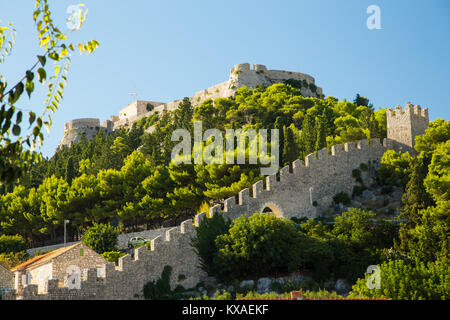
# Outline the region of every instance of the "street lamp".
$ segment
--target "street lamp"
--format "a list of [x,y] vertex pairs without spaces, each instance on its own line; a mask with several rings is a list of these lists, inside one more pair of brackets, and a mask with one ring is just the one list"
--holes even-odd
[[64,248],[66,245],[66,224],[70,222],[71,221],[66,219],[64,222]]

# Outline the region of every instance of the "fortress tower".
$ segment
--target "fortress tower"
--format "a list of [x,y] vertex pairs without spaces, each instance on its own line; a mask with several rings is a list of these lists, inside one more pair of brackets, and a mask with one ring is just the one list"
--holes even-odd
[[403,152],[408,151],[411,155],[414,151],[415,136],[424,134],[429,122],[428,108],[423,109],[418,105],[414,106],[408,101],[403,111],[400,105],[397,106],[395,110],[389,109],[386,114],[387,120],[387,137],[393,144],[394,151],[401,151]]

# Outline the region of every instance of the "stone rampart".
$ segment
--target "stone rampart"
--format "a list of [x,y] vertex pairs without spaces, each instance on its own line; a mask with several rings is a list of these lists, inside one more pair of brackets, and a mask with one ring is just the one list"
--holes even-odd
[[[286,218],[297,217],[315,217],[333,201],[333,196],[340,192],[351,193],[355,182],[352,174],[354,169],[358,169],[365,163],[369,168],[377,165],[385,151],[392,147],[392,141],[385,139],[382,145],[378,139],[373,139],[370,144],[365,140],[333,146],[329,155],[327,147],[318,151],[318,158],[313,154],[308,155],[303,163],[300,159],[295,161],[291,165],[281,168],[278,175],[269,176],[255,183],[251,189],[247,188],[210,209],[209,217],[219,213],[232,220],[244,214],[251,214],[270,208],[275,215]],[[171,282],[172,289],[179,284],[187,288],[192,287],[207,277],[206,273],[200,269],[198,256],[191,245],[191,240],[196,234],[195,228],[207,215],[205,211],[195,216],[195,226],[192,220],[186,220],[179,226],[164,230],[165,235],[158,235],[151,240],[151,251],[145,246],[135,249],[134,256],[126,255],[120,258],[117,266],[113,263],[106,263],[100,271],[88,268],[80,290],[70,289],[61,284],[61,279],[48,280],[43,294],[38,294],[37,285],[30,285],[24,288],[24,299],[132,299],[141,298],[143,287],[148,281],[158,279],[165,265],[169,265],[173,268]],[[361,177],[367,182],[368,174]]]
[[[187,288],[193,287],[207,276],[199,267],[198,258],[190,244],[191,240],[195,235],[195,228],[191,219],[182,222],[178,227],[167,229],[164,235],[155,237],[151,242],[151,251],[144,246],[134,250],[134,256],[128,254],[120,258],[117,266],[113,263],[106,263],[100,268],[84,269],[81,278],[80,289],[69,289],[67,285],[74,276],[65,276],[64,282],[60,279],[45,280],[43,294],[38,294],[38,285],[27,285],[23,291],[23,299],[32,300],[73,300],[94,299],[98,300],[107,299],[138,299],[143,297],[143,287],[149,281],[159,279],[165,266],[169,264],[172,268],[170,284],[172,288],[180,284]],[[15,298],[11,295],[7,299]]]

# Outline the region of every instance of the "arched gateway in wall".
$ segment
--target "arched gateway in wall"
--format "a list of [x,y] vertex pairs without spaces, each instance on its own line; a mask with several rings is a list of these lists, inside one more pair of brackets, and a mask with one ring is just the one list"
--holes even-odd
[[[225,200],[223,206],[219,204],[210,209],[211,215],[221,212],[225,216],[233,220],[243,214],[252,214],[256,212],[261,212],[268,207],[275,215],[286,218],[297,217],[317,217],[321,211],[329,206],[333,202],[333,198],[337,193],[344,192],[352,194],[355,183],[352,173],[353,169],[370,168],[378,165],[384,152],[392,147],[392,141],[385,139],[382,145],[378,139],[373,139],[369,145],[368,140],[361,140],[356,143],[347,143],[340,145],[332,146],[330,155],[327,148],[319,150],[317,160],[315,154],[311,154],[306,157],[304,163],[300,160],[294,161],[291,166],[286,166],[280,169],[279,178],[275,175],[268,176],[263,180],[256,182],[251,189],[247,188],[243,190],[236,196],[231,197]],[[366,184],[369,177],[368,171],[361,170],[363,175],[361,177]]]

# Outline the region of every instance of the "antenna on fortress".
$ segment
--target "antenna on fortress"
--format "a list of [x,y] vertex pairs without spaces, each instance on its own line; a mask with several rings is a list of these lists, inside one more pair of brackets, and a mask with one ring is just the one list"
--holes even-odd
[[133,101],[137,100],[137,93],[135,92],[130,92],[129,94],[133,96],[134,96],[134,100]]

